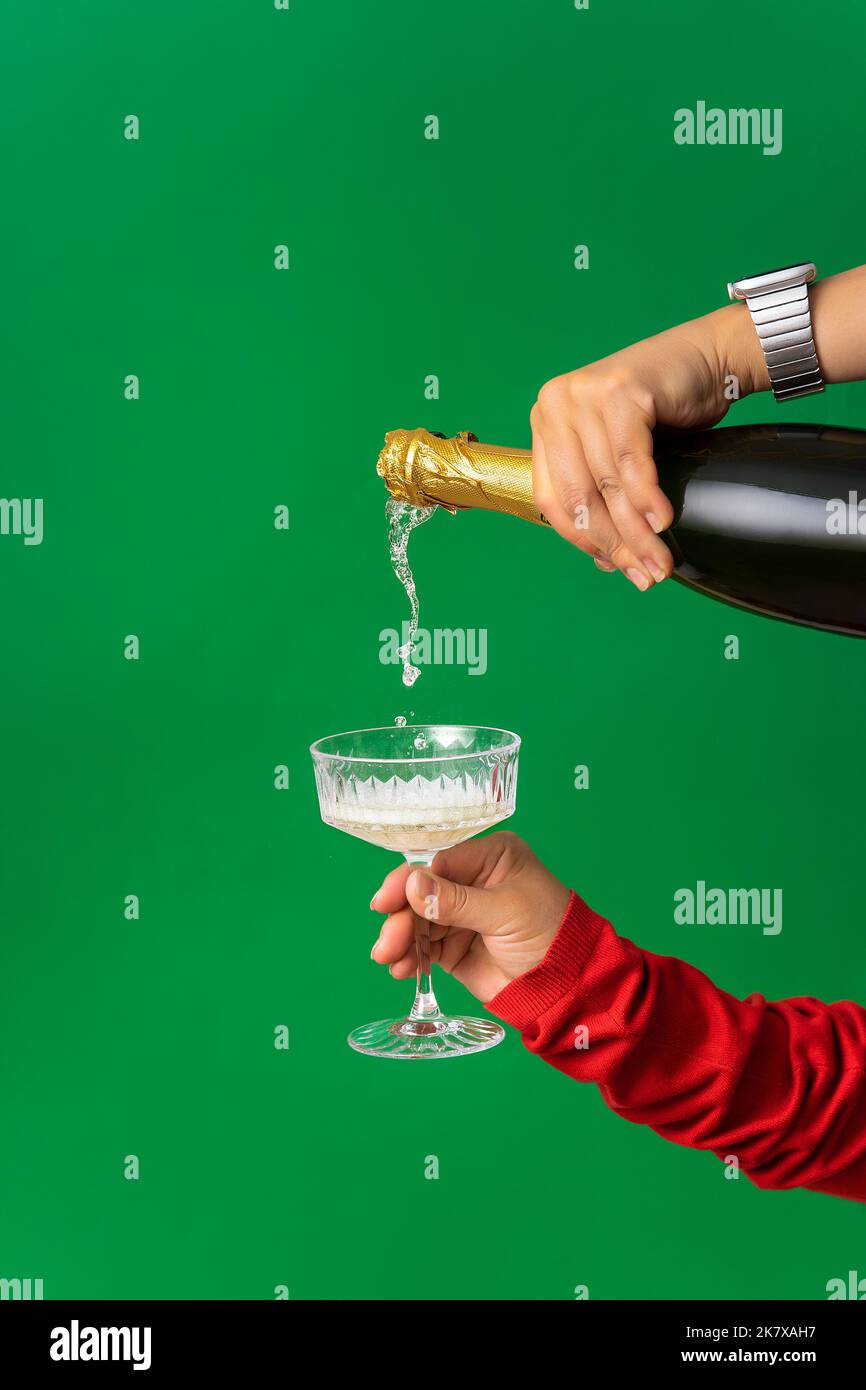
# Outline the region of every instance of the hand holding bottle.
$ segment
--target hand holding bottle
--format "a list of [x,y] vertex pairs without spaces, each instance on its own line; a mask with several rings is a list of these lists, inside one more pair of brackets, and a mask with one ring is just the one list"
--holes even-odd
[[[658,484],[651,431],[655,427],[696,428],[713,426],[724,417],[732,400],[770,387],[760,344],[746,306],[740,302],[678,326],[545,384],[531,413],[533,444],[533,480],[536,505],[564,538],[594,558],[599,569],[622,572],[642,591],[672,573],[672,556],[657,534],[670,524],[673,509]],[[862,332],[866,303],[866,266],[817,282],[809,292],[814,332],[825,383],[863,379],[866,374],[866,338]]]
[[511,832],[498,832],[438,853],[430,870],[404,864],[389,874],[372,900],[371,909],[388,914],[371,954],[375,962],[389,965],[393,978],[408,979],[416,973],[415,913],[430,922],[431,960],[456,978],[482,1003],[491,999],[510,981],[540,963],[564,916],[570,891],[542,865],[525,842]]
[[725,383],[736,376],[740,395],[758,388],[765,368],[746,306],[734,305],[674,328],[551,381],[543,387],[531,415],[533,442],[533,479],[536,504],[562,537],[593,557],[600,570],[622,572],[642,591],[667,577],[673,569],[672,555],[657,534],[669,526],[674,512],[659,485],[653,457],[652,430],[658,425],[681,428],[707,428],[722,420],[731,402]]

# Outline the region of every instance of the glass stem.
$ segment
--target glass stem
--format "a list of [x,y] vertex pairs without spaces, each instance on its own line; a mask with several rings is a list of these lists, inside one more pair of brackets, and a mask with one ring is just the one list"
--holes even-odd
[[[415,934],[417,957],[416,989],[415,998],[409,1018],[413,1020],[421,1020],[441,1017],[440,1012],[433,988],[431,973],[429,924],[428,919],[416,916]],[[429,867],[433,860],[433,855],[422,858],[414,858],[406,860],[413,866]]]

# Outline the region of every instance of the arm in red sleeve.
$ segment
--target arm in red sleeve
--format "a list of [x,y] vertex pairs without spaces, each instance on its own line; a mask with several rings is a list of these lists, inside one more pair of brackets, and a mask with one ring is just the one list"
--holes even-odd
[[521,1030],[526,1047],[575,1079],[597,1083],[607,1105],[631,1122],[647,1124],[672,1142],[736,1157],[754,1184],[764,1188],[804,1187],[866,1202],[866,1009],[849,1000],[827,1005],[810,997],[771,1002],[756,994],[741,1001],[719,989],[700,971],[677,958],[657,956],[620,937],[574,893],[562,923],[541,964],[509,984],[486,1005],[492,1013]]

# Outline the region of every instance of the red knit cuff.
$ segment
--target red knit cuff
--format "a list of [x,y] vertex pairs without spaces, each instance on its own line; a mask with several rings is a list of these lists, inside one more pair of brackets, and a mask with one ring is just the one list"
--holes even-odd
[[579,895],[572,891],[565,914],[554,938],[540,964],[513,980],[484,1006],[505,1022],[522,1031],[561,999],[576,983],[595,946],[606,921],[592,910]]

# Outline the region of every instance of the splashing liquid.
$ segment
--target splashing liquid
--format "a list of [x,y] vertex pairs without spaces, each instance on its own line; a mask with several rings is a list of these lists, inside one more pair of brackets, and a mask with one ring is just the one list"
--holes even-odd
[[411,663],[411,654],[418,626],[419,606],[414,578],[407,559],[408,540],[412,531],[432,515],[437,507],[419,507],[390,498],[386,504],[386,514],[389,530],[389,552],[393,570],[409,598],[411,610],[407,641],[397,649],[402,662],[402,679],[405,686],[412,686],[420,674],[420,669]]

